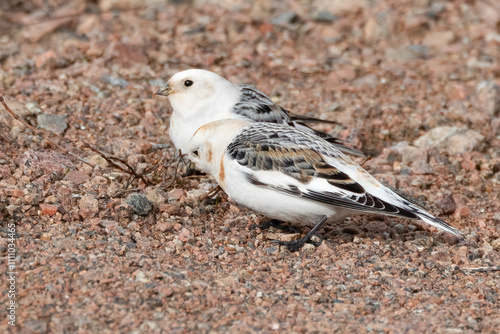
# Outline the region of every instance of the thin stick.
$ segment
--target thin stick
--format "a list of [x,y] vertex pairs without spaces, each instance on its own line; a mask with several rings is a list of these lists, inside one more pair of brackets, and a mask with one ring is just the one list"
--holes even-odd
[[467,268],[462,268],[462,270],[466,270],[472,272],[489,272],[500,271],[500,266],[488,266],[490,267],[485,267]]
[[[136,172],[133,167],[130,166],[124,159],[114,156],[108,156],[104,153],[88,144],[88,143],[83,142],[88,148],[97,153],[101,156],[109,163],[116,168],[127,174],[132,174],[136,179],[140,179],[147,185],[149,185],[149,182],[141,175]],[[118,164],[113,161],[114,160],[115,160],[121,163],[128,168],[127,169],[127,170]]]
[[61,146],[55,143],[44,137],[43,132],[39,131],[35,128],[22,119],[22,118],[10,109],[4,100],[3,96],[0,96],[0,101],[3,105],[6,110],[17,120],[24,124],[25,125],[30,129],[37,135],[39,136],[51,145],[59,149],[70,156],[76,159],[93,168],[96,167],[93,165],[85,161],[79,157],[73,154]]

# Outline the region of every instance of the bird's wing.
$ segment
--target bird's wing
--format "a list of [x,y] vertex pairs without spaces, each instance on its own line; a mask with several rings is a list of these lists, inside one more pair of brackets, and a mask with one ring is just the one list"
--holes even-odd
[[304,123],[312,122],[321,123],[338,124],[337,122],[310,117],[293,113],[272,102],[270,98],[263,93],[251,86],[245,85],[238,85],[241,91],[240,100],[234,107],[233,110],[236,114],[256,122],[263,122],[281,124],[286,124],[314,134],[324,139],[334,145],[343,152],[357,156],[365,157],[364,153],[351,147],[344,141],[334,137],[325,132],[313,129]]
[[295,196],[326,204],[362,212],[383,214],[416,219],[420,218],[428,223],[458,236],[460,232],[439,219],[434,217],[393,192],[372,177],[364,170],[327,142],[322,140],[306,132],[291,128],[277,125],[253,123],[245,128],[229,145],[226,153],[241,166],[248,182],[260,186],[269,188]]

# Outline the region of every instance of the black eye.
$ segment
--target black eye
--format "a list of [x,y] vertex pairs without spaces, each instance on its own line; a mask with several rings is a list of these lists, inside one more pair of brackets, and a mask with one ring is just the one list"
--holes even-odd
[[198,157],[199,153],[198,150],[196,150],[192,152],[192,155],[196,157]]
[[186,80],[184,83],[185,86],[188,87],[192,86],[193,85],[193,81],[189,80]]

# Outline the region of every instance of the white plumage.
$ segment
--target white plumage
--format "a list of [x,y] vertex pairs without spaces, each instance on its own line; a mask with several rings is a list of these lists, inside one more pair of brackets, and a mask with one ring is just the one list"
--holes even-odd
[[327,141],[305,131],[284,125],[267,123],[257,123],[244,120],[225,119],[207,124],[196,131],[189,144],[188,151],[189,159],[201,170],[214,176],[221,187],[233,200],[267,217],[296,224],[313,226],[323,220],[327,222],[342,219],[348,216],[365,213],[373,213],[421,220],[456,237],[461,237],[462,233],[384,186],[361,167]]
[[172,106],[173,110],[170,122],[169,134],[172,141],[177,149],[186,154],[189,141],[196,130],[207,123],[223,119],[244,119],[256,122],[265,122],[289,125],[317,135],[324,138],[341,150],[347,153],[362,156],[362,152],[344,145],[342,141],[323,132],[314,130],[304,123],[309,122],[336,123],[332,121],[322,120],[292,113],[285,109],[275,104],[264,94],[251,86],[234,84],[213,72],[197,69],[192,69],[176,73],[171,77],[166,86],[157,91],[156,95],[167,96]]

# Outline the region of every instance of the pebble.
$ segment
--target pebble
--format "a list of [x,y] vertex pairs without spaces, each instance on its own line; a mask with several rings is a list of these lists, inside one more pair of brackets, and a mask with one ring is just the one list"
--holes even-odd
[[168,199],[168,195],[166,192],[159,188],[149,188],[145,191],[146,193],[146,198],[154,204],[155,206],[159,206],[165,203]]
[[455,211],[453,215],[453,218],[456,219],[466,219],[470,217],[471,215],[471,211],[468,206],[460,204]]
[[464,127],[460,127],[440,126],[442,127],[437,127],[415,140],[413,144],[418,147],[427,149],[432,148],[446,149],[451,153],[459,154],[473,151],[484,139],[484,136],[477,132]]
[[495,82],[491,81],[483,81],[476,87],[476,101],[477,107],[481,110],[486,112],[490,116],[497,116],[500,111],[500,88]]
[[37,122],[39,127],[46,130],[50,131],[58,135],[63,134],[68,127],[66,119],[66,116],[62,115],[52,114],[46,114],[44,113],[37,116]]
[[354,80],[352,83],[353,86],[374,88],[377,86],[378,82],[378,77],[374,74],[369,74]]
[[80,199],[79,206],[80,210],[80,215],[85,218],[91,217],[99,212],[98,201],[94,196],[90,195],[85,195]]
[[122,78],[110,75],[105,74],[101,76],[102,81],[109,84],[114,86],[118,86],[122,88],[126,88],[129,84],[127,81]]
[[180,188],[178,189],[174,189],[168,192],[168,197],[174,199],[178,200],[183,197],[186,196],[186,192],[184,189],[180,189]]
[[128,10],[137,9],[144,5],[144,1],[140,0],[101,0],[99,1],[98,1],[100,9],[104,12],[106,12],[112,10]]
[[55,214],[57,212],[58,208],[56,205],[41,203],[39,206],[39,207],[41,211],[42,215],[46,215],[51,216]]
[[132,193],[128,195],[126,199],[126,203],[130,206],[133,212],[139,215],[144,216],[148,214],[152,209],[153,208],[153,204],[149,199],[148,201],[147,197],[142,194],[138,193]]
[[40,68],[47,64],[50,60],[56,58],[56,54],[53,50],[49,50],[36,56],[35,61],[35,66],[38,68]]
[[453,196],[454,195],[446,194],[438,201],[438,206],[440,207],[444,215],[449,215],[455,212],[457,208],[457,205]]
[[339,19],[334,15],[327,11],[318,11],[316,12],[315,12],[312,18],[313,18],[313,20],[319,23],[331,23]]
[[81,171],[77,170],[72,170],[74,171],[70,171],[65,175],[64,180],[73,182],[76,184],[82,184],[89,180],[90,178],[87,174]]
[[274,25],[282,26],[284,25],[296,23],[298,21],[299,17],[297,13],[293,11],[288,11],[286,12],[281,14],[271,19],[271,23]]
[[310,254],[314,253],[316,250],[316,246],[312,245],[314,244],[307,243],[302,247],[301,252],[305,253]]
[[330,0],[332,1],[327,1],[328,7],[329,10],[336,13],[343,12],[356,12],[362,9],[366,8],[370,6],[370,2],[367,0],[348,0],[350,1],[342,0]]
[[422,42],[422,44],[428,47],[435,48],[439,48],[445,45],[447,45],[451,43],[455,38],[455,34],[451,31],[432,31],[428,33],[427,33]]

